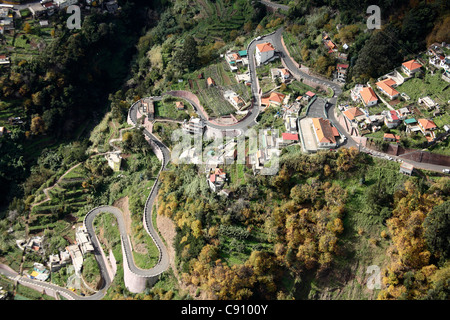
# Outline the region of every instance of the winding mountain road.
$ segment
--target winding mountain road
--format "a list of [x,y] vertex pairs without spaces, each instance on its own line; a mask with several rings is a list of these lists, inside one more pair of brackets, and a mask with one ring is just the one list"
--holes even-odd
[[[152,278],[156,277],[168,269],[169,265],[169,259],[167,250],[152,223],[152,210],[160,185],[159,176],[170,160],[170,150],[150,132],[144,126],[143,133],[151,145],[158,150],[161,167],[156,180],[146,201],[143,216],[143,223],[146,230],[158,248],[159,252],[159,260],[153,268],[145,269],[138,268],[134,263],[131,244],[126,231],[122,213],[118,208],[111,206],[103,206],[97,207],[88,212],[84,220],[84,224],[93,243],[95,257],[98,263],[103,281],[100,290],[90,296],[80,296],[69,290],[52,284],[30,279],[19,275],[11,269],[0,264],[0,272],[11,279],[32,287],[41,288],[59,293],[69,299],[96,300],[103,298],[113,279],[105,256],[98,241],[93,223],[96,216],[102,213],[111,213],[116,217],[121,237],[124,261],[132,274],[137,277]],[[287,51],[282,40],[283,27],[272,33],[252,40],[247,47],[249,62],[249,67],[253,105],[247,117],[237,123],[230,125],[220,125],[209,119],[208,115],[203,113],[204,109],[191,99],[182,97],[190,103],[201,118],[212,128],[224,130],[238,130],[245,131],[255,125],[260,111],[260,90],[256,70],[256,64],[254,55],[256,44],[269,41],[274,45],[282,60],[291,73],[300,77],[331,88],[335,94],[329,99],[317,99],[317,103],[311,107],[310,116],[327,116],[347,139],[343,147],[357,147],[358,145],[336,119],[334,109],[338,97],[343,91],[338,84],[323,78],[308,74],[300,70]],[[137,116],[137,108],[141,102],[137,101],[129,109],[128,118],[133,123],[133,127],[139,127]],[[120,150],[112,143],[121,139],[110,140],[111,145],[116,151]],[[161,100],[163,97],[153,97],[154,100]],[[120,133],[120,138],[122,133],[123,128]]]
[[[151,145],[160,151],[161,168],[146,202],[143,214],[143,223],[145,228],[158,248],[159,252],[159,260],[153,268],[144,270],[136,266],[133,259],[132,248],[126,231],[122,213],[118,208],[111,206],[103,206],[97,207],[88,212],[84,220],[84,224],[93,243],[94,253],[100,269],[102,280],[102,285],[98,292],[90,296],[80,296],[69,290],[49,283],[44,283],[14,274],[11,270],[7,270],[0,268],[0,272],[25,284],[41,287],[57,292],[70,299],[95,300],[103,298],[112,281],[110,269],[108,263],[97,238],[93,222],[96,216],[102,213],[111,213],[116,217],[121,237],[124,261],[131,272],[138,277],[151,278],[156,277],[169,268],[169,260],[167,250],[152,223],[152,210],[159,188],[159,175],[164,170],[170,159],[170,150],[148,130],[143,127],[143,132]],[[248,45],[249,67],[253,105],[248,116],[239,122],[231,125],[219,125],[213,121],[210,121],[207,115],[203,113],[204,109],[194,101],[185,98],[194,108],[207,125],[216,129],[245,131],[256,124],[256,119],[260,111],[260,89],[256,72],[256,64],[254,55],[256,44],[269,41],[274,44],[292,73],[301,72],[290,59],[287,53],[283,52],[283,48],[281,44],[282,28],[271,34],[253,39]],[[139,127],[137,116],[137,109],[140,102],[136,101],[129,109],[128,117],[135,127]],[[326,84],[333,88],[336,96],[340,93],[340,88],[335,84],[330,82]],[[112,143],[120,139],[115,139],[109,143],[117,152],[118,148]],[[305,74],[301,76],[316,79],[312,76]],[[153,97],[154,100],[161,100],[161,97]]]

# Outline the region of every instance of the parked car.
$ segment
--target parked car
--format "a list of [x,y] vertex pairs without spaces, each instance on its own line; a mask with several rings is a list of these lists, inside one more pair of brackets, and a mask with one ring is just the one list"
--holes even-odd
[[450,173],[450,169],[443,169],[442,172],[445,173]]

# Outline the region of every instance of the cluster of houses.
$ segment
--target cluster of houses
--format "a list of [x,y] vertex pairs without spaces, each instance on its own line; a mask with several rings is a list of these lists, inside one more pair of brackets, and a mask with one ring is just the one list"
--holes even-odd
[[[351,96],[354,101],[360,101],[366,108],[366,110],[350,106],[338,106],[344,117],[351,126],[350,131],[361,129],[374,132],[380,129],[383,124],[390,129],[395,128],[403,122],[406,127],[406,133],[421,132],[429,142],[436,138],[435,130],[438,128],[432,119],[421,118],[417,119],[414,117],[413,104],[394,110],[391,105],[396,105],[400,96],[407,100],[411,100],[407,95],[398,91],[396,87],[414,76],[422,69],[423,65],[416,60],[412,59],[403,63],[400,67],[381,77],[375,85],[378,91],[378,95],[371,86],[357,85],[351,90]],[[435,102],[430,96],[419,97],[417,103],[429,111],[433,111],[433,117],[440,114],[439,104]],[[379,103],[380,99],[387,106],[389,110],[385,110],[376,115],[369,115],[368,108]],[[398,141],[398,137],[387,134],[383,137],[385,141]],[[391,101],[386,103],[385,99]]]
[[13,5],[8,5],[0,4],[0,34],[4,34],[7,32],[11,32],[15,29],[14,26],[14,15],[12,9]]
[[[47,261],[48,271],[43,264],[35,263],[33,269],[27,274],[28,278],[45,281],[49,278],[49,269],[51,273],[57,271],[62,267],[72,262],[76,273],[80,276],[82,268],[84,255],[95,250],[85,227],[80,225],[75,232],[76,242],[68,246],[63,250],[61,250],[56,254],[49,255]],[[44,237],[36,236],[26,240],[17,240],[16,243],[19,248],[23,251],[27,250],[35,252],[43,256],[45,255],[45,251],[43,248]]]
[[44,238],[39,236],[35,236],[30,238],[26,240],[22,239],[16,241],[16,244],[20,250],[25,251],[25,250],[32,251],[42,254],[44,254],[43,245]]
[[[352,107],[338,106],[347,122],[354,128],[369,129],[373,132],[378,131],[384,123],[388,129],[392,129],[398,127],[403,122],[406,128],[406,133],[419,132],[423,134],[428,141],[432,141],[436,138],[435,131],[438,128],[433,120],[422,118],[417,119],[413,117],[409,117],[412,113],[407,107],[396,110],[384,110],[378,115],[370,115],[365,111],[357,107]],[[386,141],[399,141],[399,137],[391,134],[385,134],[383,139]]]
[[[334,56],[337,60],[336,69],[333,75],[333,79],[338,82],[345,83],[347,73],[349,66],[348,62],[347,64],[348,57],[347,53],[339,52],[338,48],[334,42],[330,38],[326,32],[322,32],[322,40],[323,44],[328,50],[328,54]],[[341,47],[346,50],[350,47],[346,43]],[[337,29],[339,30],[340,26],[338,24]]]
[[66,249],[71,257],[74,268],[77,275],[80,275],[81,273],[83,263],[83,259],[86,254],[94,251],[91,240],[89,236],[85,227],[81,226],[77,228],[75,236],[76,236],[76,243],[68,246]]
[[70,5],[74,5],[78,4],[78,0],[42,0],[40,1],[41,7],[37,7],[31,6],[29,8],[31,12],[34,17],[41,17],[45,15],[50,16],[54,14],[58,9],[61,10],[66,8],[70,6]]
[[247,66],[248,64],[247,50],[241,50],[239,51],[230,51],[225,54],[225,59],[228,63],[231,70],[232,71],[237,71],[239,68],[239,66]]
[[[78,5],[80,0],[40,0],[41,7],[31,6],[30,5],[29,9],[34,17],[38,18],[44,16],[50,16],[54,14],[58,10],[62,10],[67,8],[72,5]],[[115,13],[119,8],[117,0],[104,1],[100,0],[86,0],[82,2],[86,5],[86,9],[90,9],[91,6],[97,6],[101,5],[105,11],[111,13]]]
[[[376,89],[380,91],[385,98],[389,98],[390,101],[397,99],[400,95],[400,94],[395,88],[421,70],[422,65],[415,60],[409,60],[411,61],[404,62],[401,67],[401,72],[396,70],[381,77],[376,84]],[[356,85],[351,91],[351,96],[354,101],[360,100],[365,107],[373,106],[379,103],[379,98],[371,86]],[[402,95],[406,99],[410,98],[405,95]]]
[[437,69],[444,69],[444,72],[442,76],[442,79],[450,83],[450,56],[445,54],[444,49],[450,49],[450,44],[443,43],[439,44],[434,42],[428,49],[427,54],[429,57],[428,61],[433,73]]
[[[377,96],[374,89],[370,86],[366,86],[359,84],[354,87],[351,91],[351,96],[353,101],[361,101],[365,107],[370,107],[378,104],[380,100],[387,104],[395,104],[394,100],[395,100],[401,96],[406,100],[410,100],[406,94],[397,92],[396,88],[407,80],[413,77],[417,73],[421,71],[422,65],[416,59],[402,63],[401,67],[396,69],[389,73],[379,78],[375,84],[378,91],[383,95]],[[390,103],[385,102],[384,99],[389,99]]]
[[249,162],[252,166],[253,172],[255,174],[259,173],[265,168],[271,164],[273,160],[276,160],[280,154],[279,143],[282,138],[278,138],[278,130],[268,129],[264,129],[260,135],[259,143],[257,149],[250,153],[249,158]]

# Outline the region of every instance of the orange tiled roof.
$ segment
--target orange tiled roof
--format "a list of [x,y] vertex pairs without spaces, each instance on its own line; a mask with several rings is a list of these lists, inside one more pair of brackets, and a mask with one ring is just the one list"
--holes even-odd
[[394,96],[399,94],[399,92],[393,88],[392,89],[392,85],[394,85],[397,83],[393,80],[391,79],[387,79],[376,83],[376,85],[382,89],[384,91],[391,96]]
[[426,130],[431,130],[437,128],[436,124],[431,120],[425,119],[418,119],[419,124]]
[[355,119],[354,118],[365,114],[359,109],[360,108],[354,107],[349,109],[348,109],[344,111],[343,112],[346,117],[351,120]]
[[274,92],[273,91],[269,97],[269,101],[273,102],[282,103],[283,99],[284,101],[285,95],[280,93]]
[[409,70],[412,71],[421,67],[422,65],[417,62],[414,59],[403,63],[402,65]]
[[325,120],[322,118],[312,118],[312,120],[315,133],[316,132],[318,139],[320,143],[336,143],[335,135],[331,126],[329,120]]
[[266,52],[275,50],[272,44],[268,42],[266,43],[257,44],[256,46],[259,52]]
[[360,94],[362,98],[366,104],[372,101],[376,101],[378,100],[372,88],[368,87],[365,87],[361,89]]

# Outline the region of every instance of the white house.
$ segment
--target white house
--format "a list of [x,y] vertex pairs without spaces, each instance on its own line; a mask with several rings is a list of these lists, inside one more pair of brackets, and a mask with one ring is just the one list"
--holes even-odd
[[361,99],[366,107],[372,106],[377,104],[378,103],[378,99],[375,93],[371,87],[364,87],[360,90],[359,95],[360,99]]
[[384,94],[390,98],[390,100],[392,100],[398,97],[399,93],[398,91],[393,88],[396,86],[396,82],[393,80],[389,78],[385,79],[376,83],[378,89]]
[[93,252],[94,250],[86,228],[85,226],[80,226],[82,227],[78,227],[76,232],[75,235],[77,243],[78,244],[83,255],[84,255],[89,252]]
[[403,63],[402,64],[402,71],[408,75],[408,76],[412,76],[413,75],[421,69],[422,65],[415,60],[414,59]]
[[332,148],[336,147],[337,143],[337,138],[340,136],[336,128],[331,126],[330,121],[326,119],[320,118],[312,118],[312,125],[314,134],[318,148]]
[[232,90],[228,90],[224,92],[224,98],[231,103],[236,110],[240,110],[241,108],[245,106],[245,101],[237,94],[233,91]]
[[388,111],[386,110],[381,113],[385,116],[384,122],[385,124],[389,129],[397,127],[401,122],[396,111],[394,110],[390,110]]
[[200,118],[192,118],[188,121],[185,120],[182,125],[182,130],[189,133],[198,134],[202,134],[204,129],[205,125],[204,121]]
[[9,56],[8,58],[6,55],[0,55],[0,64],[9,64],[10,62]]
[[256,47],[255,57],[258,65],[264,63],[274,57],[275,50],[272,44],[268,42],[266,43],[257,44]]
[[420,98],[418,100],[418,104],[424,104],[429,110],[433,109],[439,105],[432,99],[428,96],[424,96],[426,97]]

